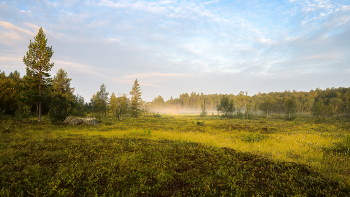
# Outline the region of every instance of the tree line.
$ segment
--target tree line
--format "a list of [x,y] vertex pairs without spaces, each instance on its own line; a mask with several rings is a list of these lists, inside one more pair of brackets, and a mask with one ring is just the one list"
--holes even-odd
[[137,117],[145,111],[145,103],[141,98],[141,93],[137,78],[130,93],[131,99],[127,98],[126,93],[118,98],[113,92],[109,98],[104,83],[100,86],[100,90],[93,95],[89,103],[85,102],[83,97],[79,94],[73,95],[75,89],[71,87],[71,79],[63,69],[59,69],[55,76],[51,78],[50,72],[55,63],[49,62],[54,53],[52,47],[47,47],[47,39],[41,27],[38,33],[34,38],[33,43],[31,39],[26,54],[22,59],[26,67],[26,74],[22,78],[17,70],[6,76],[5,72],[0,70],[0,115],[8,115],[15,116],[19,119],[26,118],[36,114],[39,123],[41,120],[42,114],[47,115],[53,121],[63,121],[68,115],[83,116],[93,112],[100,116],[106,116],[107,112],[110,112],[119,119],[126,115]]
[[248,92],[241,91],[238,95],[230,94],[226,95],[220,94],[210,94],[206,95],[193,92],[190,94],[186,93],[180,94],[179,98],[175,98],[171,97],[168,101],[164,101],[163,96],[158,96],[149,103],[149,109],[155,111],[164,108],[178,110],[186,109],[191,110],[202,110],[216,111],[220,114],[227,116],[233,113],[240,114],[246,114],[262,112],[267,116],[284,113],[290,118],[291,118],[297,114],[312,114],[318,116],[325,116],[325,117],[337,115],[350,115],[350,88],[341,87],[337,88],[328,88],[324,90],[318,88],[307,92],[287,91],[281,92],[259,93],[249,97]]

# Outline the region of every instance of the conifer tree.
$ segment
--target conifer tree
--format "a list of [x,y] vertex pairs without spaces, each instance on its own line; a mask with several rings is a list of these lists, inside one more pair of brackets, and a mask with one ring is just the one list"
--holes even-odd
[[136,79],[132,88],[132,91],[130,92],[131,98],[131,113],[132,117],[138,117],[140,113],[141,105],[141,96],[140,87],[138,82],[137,79]]
[[102,101],[101,104],[101,109],[100,109],[102,114],[104,115],[102,116],[106,116],[107,111],[108,107],[108,97],[109,93],[106,91],[106,87],[103,83],[100,87],[99,95],[98,96],[101,100]]
[[53,89],[51,95],[51,101],[49,115],[52,121],[63,121],[68,115],[70,111],[72,111],[73,106],[75,101],[74,102],[74,97],[73,93],[75,89],[70,87],[70,83],[72,79],[68,78],[67,72],[66,72],[61,68],[54,77],[52,84],[53,85]]
[[106,91],[106,87],[103,83],[100,87],[100,91],[99,91],[95,94],[92,96],[91,100],[92,106],[93,104],[94,111],[98,112],[100,115],[105,116],[108,108],[108,97],[109,93]]
[[43,101],[47,95],[47,90],[50,85],[51,80],[49,72],[54,65],[54,63],[50,63],[50,60],[53,54],[52,46],[50,47],[47,46],[47,40],[42,28],[40,28],[38,34],[34,38],[33,43],[30,39],[29,50],[25,53],[27,54],[23,57],[23,61],[26,66],[25,86],[23,94],[24,99],[30,103],[36,103],[37,107],[37,114],[38,122],[42,121],[41,120],[41,107]]

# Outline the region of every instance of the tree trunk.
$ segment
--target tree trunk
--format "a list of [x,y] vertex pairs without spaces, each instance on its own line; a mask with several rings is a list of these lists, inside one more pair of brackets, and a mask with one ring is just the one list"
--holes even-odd
[[40,65],[39,76],[39,100],[38,109],[39,107],[38,112],[38,122],[41,122],[41,98],[42,100],[41,95],[41,88],[42,78],[42,74],[41,72],[42,68]]
[[38,118],[38,122],[41,122],[41,101],[39,101],[39,107]]

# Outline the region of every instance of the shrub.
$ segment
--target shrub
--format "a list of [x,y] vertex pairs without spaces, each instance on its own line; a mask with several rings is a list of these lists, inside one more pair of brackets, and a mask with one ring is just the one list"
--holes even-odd
[[157,117],[157,118],[162,116],[158,113],[153,113],[153,117]]
[[349,154],[350,152],[350,135],[348,134],[343,140],[343,141],[336,143],[334,143],[333,151],[334,150],[336,152],[341,153],[345,153]]
[[199,126],[203,126],[204,125],[204,121],[202,122],[197,121],[197,125]]
[[242,136],[242,140],[246,142],[258,142],[262,140],[263,138],[263,136],[259,133],[256,133],[252,134],[246,134]]
[[67,111],[62,110],[60,111],[50,110],[48,115],[49,115],[50,120],[53,122],[60,122],[64,121],[67,116],[68,118],[68,114]]

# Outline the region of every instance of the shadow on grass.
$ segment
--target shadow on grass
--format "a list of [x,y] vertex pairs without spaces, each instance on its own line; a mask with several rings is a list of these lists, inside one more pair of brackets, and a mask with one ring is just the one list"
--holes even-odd
[[[0,196],[105,196],[233,196],[272,195],[276,196],[291,195],[322,196],[347,196],[350,192],[350,188],[326,178],[305,165],[293,163],[280,162],[276,163],[260,156],[239,152],[229,148],[216,148],[188,141],[152,140],[133,138],[119,138],[87,137],[80,135],[58,138],[35,139],[22,136],[16,136],[17,143],[13,143],[9,140],[3,140],[6,134],[2,134],[0,149],[4,153],[0,157]],[[9,134],[7,138],[15,138]]]

